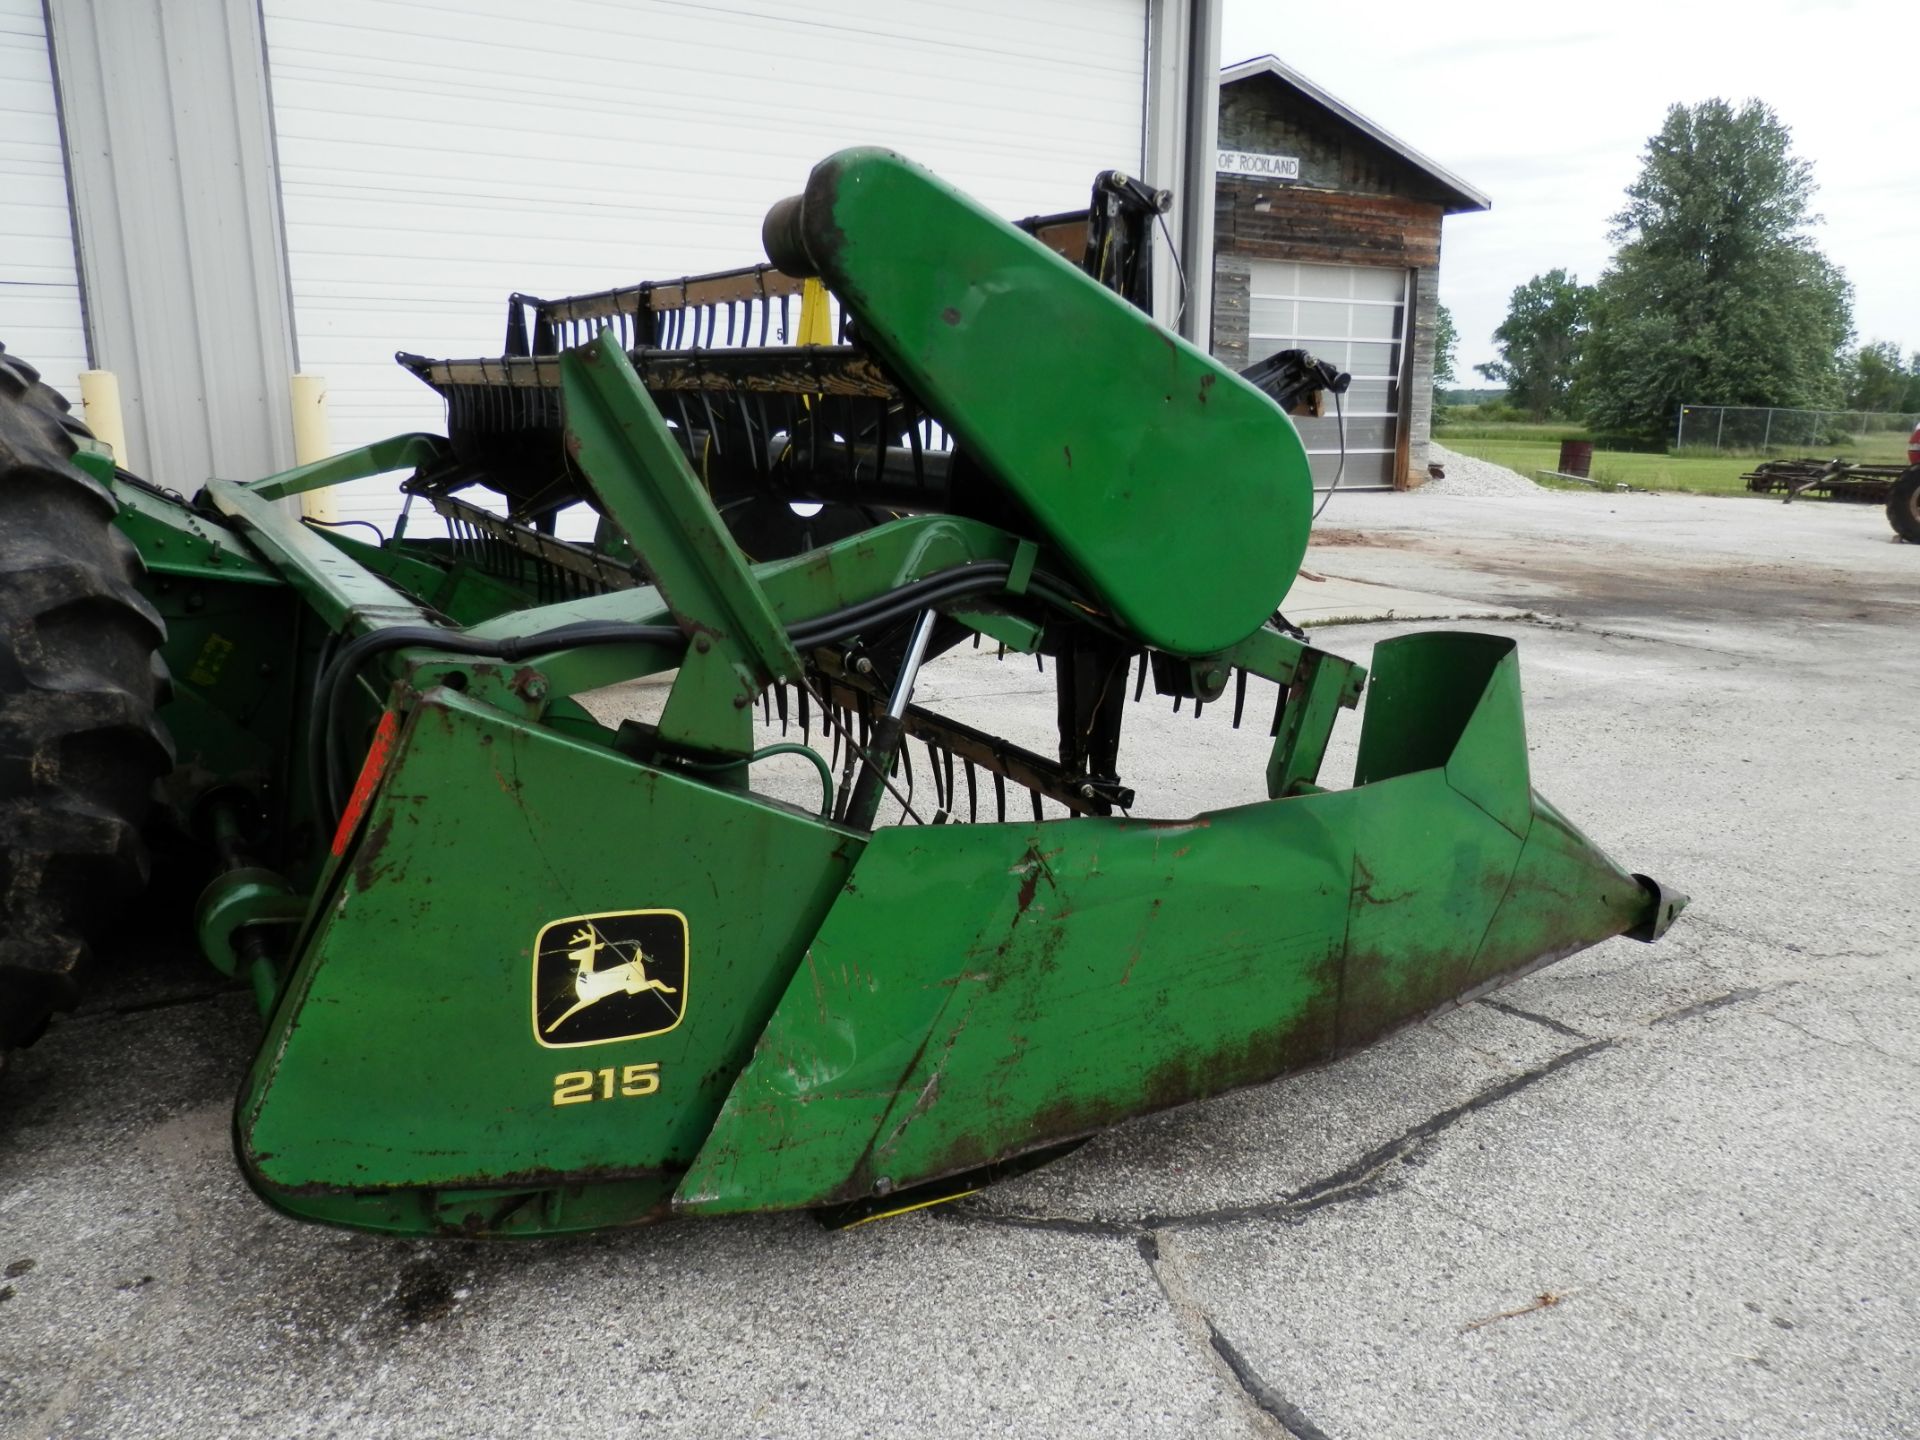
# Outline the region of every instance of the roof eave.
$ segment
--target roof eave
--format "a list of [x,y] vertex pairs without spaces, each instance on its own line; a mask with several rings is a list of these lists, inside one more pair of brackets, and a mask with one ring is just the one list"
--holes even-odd
[[1289,85],[1421,171],[1452,192],[1458,203],[1443,206],[1448,215],[1491,210],[1492,202],[1486,194],[1409,145],[1271,54],[1224,66],[1219,77],[1222,86],[1261,74],[1271,75]]

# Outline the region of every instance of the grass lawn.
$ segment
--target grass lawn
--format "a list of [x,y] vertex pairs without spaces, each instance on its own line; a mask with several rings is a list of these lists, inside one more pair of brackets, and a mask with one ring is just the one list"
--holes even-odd
[[[1677,455],[1595,451],[1591,471],[1593,479],[1608,484],[1620,482],[1647,489],[1742,495],[1749,494],[1741,477],[1761,462],[1761,457],[1686,453]],[[1530,478],[1557,466],[1560,439],[1579,437],[1578,427],[1522,424],[1503,425],[1469,424],[1454,432],[1443,426],[1433,438],[1449,449],[1511,468]],[[1852,458],[1886,464],[1904,463],[1906,435],[1874,434],[1854,448]]]

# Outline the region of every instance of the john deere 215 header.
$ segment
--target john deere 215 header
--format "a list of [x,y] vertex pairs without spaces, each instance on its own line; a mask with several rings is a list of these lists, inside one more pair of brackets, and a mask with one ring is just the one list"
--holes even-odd
[[[658,1218],[805,1207],[857,1215],[952,1195],[1126,1118],[1324,1062],[1531,967],[1620,933],[1655,939],[1684,901],[1615,865],[1531,788],[1514,644],[1476,633],[1410,634],[1377,647],[1351,789],[1316,783],[1333,720],[1367,689],[1363,668],[1311,647],[1276,614],[1309,538],[1309,464],[1287,410],[1342,379],[1297,351],[1238,376],[1142,314],[1155,193],[1109,172],[1088,211],[1008,225],[891,152],[840,152],[766,218],[768,265],[554,301],[513,296],[503,357],[401,361],[447,399],[448,436],[410,434],[251,483],[215,478],[189,501],[117,470],[26,365],[0,358],[0,1045],[23,1045],[76,997],[94,924],[143,884],[151,836],[207,860],[195,923],[208,960],[253,986],[267,1025],[234,1112],[239,1163],[271,1205],[313,1219],[404,1233],[541,1234]],[[1244,715],[1250,679],[1277,695],[1263,801],[1196,816],[1148,819],[1117,759],[1129,691]],[[1041,657],[1057,687],[1058,753],[1042,754],[914,703],[922,668],[974,638]],[[406,472],[402,517],[377,543],[299,519],[293,496],[385,472]],[[579,697],[645,675],[672,677],[656,722],[602,725]],[[770,756],[791,750],[819,770],[817,808],[757,792]],[[559,538],[554,516],[584,499],[601,517],[592,545]],[[776,711],[800,739],[757,744],[755,718]],[[444,536],[407,533],[414,505],[444,517]]]

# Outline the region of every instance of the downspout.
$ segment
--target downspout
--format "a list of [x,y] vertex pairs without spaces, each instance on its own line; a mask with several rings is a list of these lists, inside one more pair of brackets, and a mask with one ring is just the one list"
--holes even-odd
[[[1218,58],[1221,0],[1148,0],[1146,126],[1141,173],[1149,184],[1174,192],[1174,206],[1157,241],[1154,274],[1156,319],[1205,349],[1211,329],[1214,173],[1218,127]],[[1170,245],[1180,264],[1165,252]]]
[[1181,210],[1180,253],[1186,276],[1186,297],[1178,332],[1203,350],[1211,350],[1215,202],[1214,198],[1218,140],[1219,53],[1222,0],[1188,0],[1190,15],[1186,59],[1184,145],[1180,191],[1190,200]]

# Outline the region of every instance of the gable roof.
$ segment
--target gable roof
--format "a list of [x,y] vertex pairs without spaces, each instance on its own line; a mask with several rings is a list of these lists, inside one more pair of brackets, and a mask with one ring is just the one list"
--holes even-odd
[[1270,53],[1224,67],[1219,78],[1222,86],[1266,74],[1293,88],[1310,101],[1334,115],[1427,176],[1452,196],[1453,203],[1447,205],[1448,214],[1491,209],[1490,197],[1408,145]]

